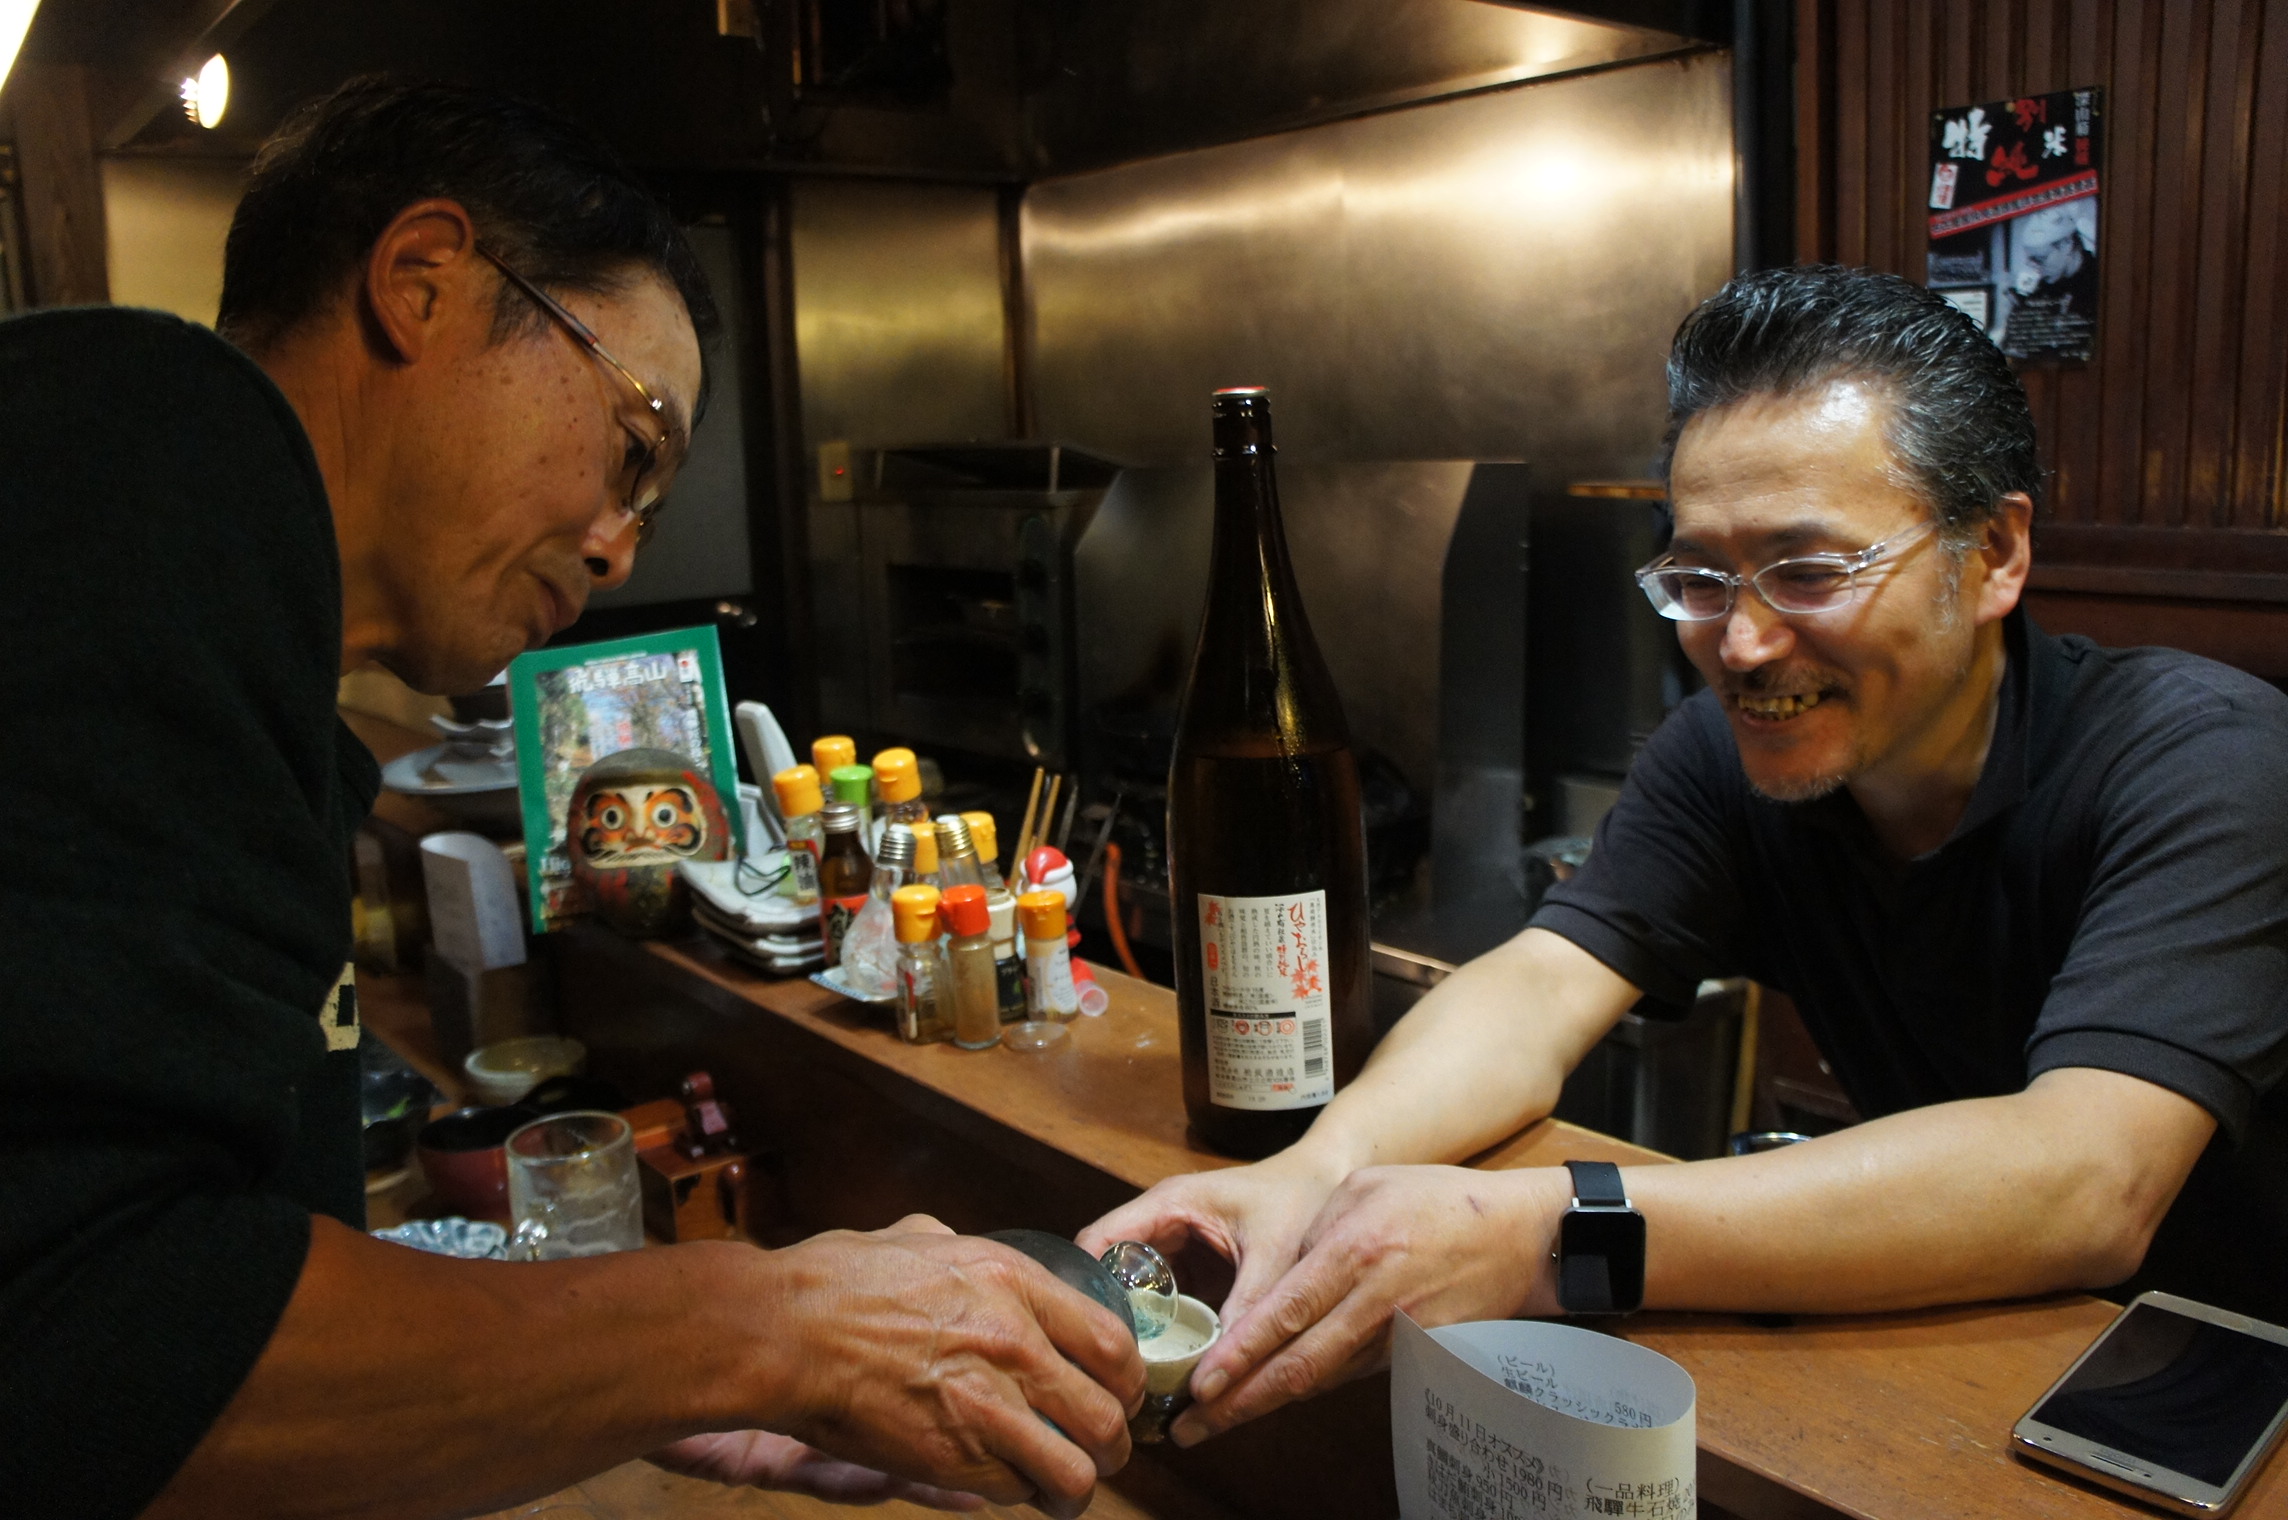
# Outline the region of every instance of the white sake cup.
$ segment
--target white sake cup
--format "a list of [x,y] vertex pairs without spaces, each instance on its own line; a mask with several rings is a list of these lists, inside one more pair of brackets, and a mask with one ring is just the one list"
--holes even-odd
[[1191,1402],[1189,1385],[1193,1371],[1206,1352],[1220,1339],[1221,1325],[1216,1312],[1203,1302],[1186,1295],[1178,1295],[1175,1322],[1167,1331],[1140,1344],[1147,1375],[1147,1395],[1137,1416],[1129,1423],[1132,1440],[1145,1445],[1165,1441],[1169,1423]]

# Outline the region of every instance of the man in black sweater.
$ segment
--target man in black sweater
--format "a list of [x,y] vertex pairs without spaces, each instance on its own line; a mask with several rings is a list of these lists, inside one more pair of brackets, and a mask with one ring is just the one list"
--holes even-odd
[[20,571],[0,614],[17,770],[0,818],[20,847],[0,902],[0,1508],[38,1516],[459,1515],[515,1503],[646,1452],[690,1472],[865,1501],[895,1494],[961,1506],[960,1491],[1074,1514],[1127,1452],[1123,1415],[1142,1395],[1141,1365],[1124,1327],[1018,1255],[915,1217],[874,1235],[835,1233],[774,1253],[720,1242],[533,1266],[448,1261],[364,1235],[345,847],[378,787],[373,761],[332,711],[338,673],[376,660],[426,691],[467,690],[577,618],[590,591],[622,582],[684,449],[705,388],[701,340],[714,321],[704,282],[671,220],[607,152],[546,112],[455,90],[358,82],[295,116],[259,157],[227,250],[221,338],[155,313],[60,310],[0,324],[0,507]]

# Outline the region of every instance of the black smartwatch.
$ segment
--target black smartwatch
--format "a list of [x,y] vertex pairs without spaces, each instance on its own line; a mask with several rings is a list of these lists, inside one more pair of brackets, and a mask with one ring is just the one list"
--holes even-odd
[[1566,1161],[1574,1187],[1574,1202],[1561,1221],[1558,1249],[1553,1254],[1558,1266],[1558,1302],[1571,1315],[1625,1314],[1636,1311],[1643,1302],[1646,1241],[1645,1219],[1629,1203],[1618,1166],[1608,1162]]

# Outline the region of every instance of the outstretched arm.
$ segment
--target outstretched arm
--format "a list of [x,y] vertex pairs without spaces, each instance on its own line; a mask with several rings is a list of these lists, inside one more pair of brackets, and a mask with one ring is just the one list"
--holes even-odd
[[[1873,1311],[2100,1287],[2129,1277],[2216,1126],[2207,1111],[2170,1090],[2117,1072],[2070,1067],[2043,1074],[2018,1095],[1933,1104],[1760,1156],[1627,1168],[1623,1180],[1647,1223],[1647,1307],[1702,1310]],[[1552,1255],[1572,1187],[1561,1167],[1490,1173],[1450,1167],[1374,1167],[1351,1175],[1304,1233],[1302,1257],[1222,1339],[1218,1363],[1194,1378],[1195,1405],[1171,1430],[1187,1445],[1383,1364],[1391,1313],[1399,1307],[1426,1324],[1557,1312]]]
[[[1487,1148],[1551,1111],[1568,1072],[1638,998],[1637,989],[1570,941],[1544,930],[1532,929],[1459,969],[1424,998],[1383,1040],[1358,1078],[1334,1099],[1303,1138],[1289,1149],[1257,1165],[1172,1178],[1089,1226],[1078,1239],[1093,1252],[1123,1238],[1141,1239],[1172,1252],[1196,1237],[1236,1263],[1237,1280],[1221,1311],[1226,1325],[1235,1329],[1257,1299],[1295,1263],[1307,1231],[1335,1189],[1358,1168],[1396,1163],[1459,1161]],[[1235,1375],[1240,1366],[1230,1334],[1201,1364],[1200,1376]]]
[[296,1294],[252,1374],[145,1520],[224,1514],[416,1518],[498,1509],[704,1432],[766,1429],[895,1477],[1077,1515],[1097,1479],[1126,1460],[1125,1414],[1142,1396],[1142,1367],[1125,1327],[1019,1254],[915,1217],[876,1234],[830,1233],[777,1252],[715,1242],[547,1264],[461,1262],[410,1251],[319,1218]]

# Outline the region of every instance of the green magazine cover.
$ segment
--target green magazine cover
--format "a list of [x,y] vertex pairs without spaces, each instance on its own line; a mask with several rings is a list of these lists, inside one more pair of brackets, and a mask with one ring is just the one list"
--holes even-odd
[[515,658],[509,669],[530,902],[535,932],[549,932],[582,915],[566,848],[566,812],[578,779],[593,762],[629,748],[659,748],[687,755],[714,782],[729,817],[737,850],[746,848],[729,711],[716,629],[704,626],[527,652]]

